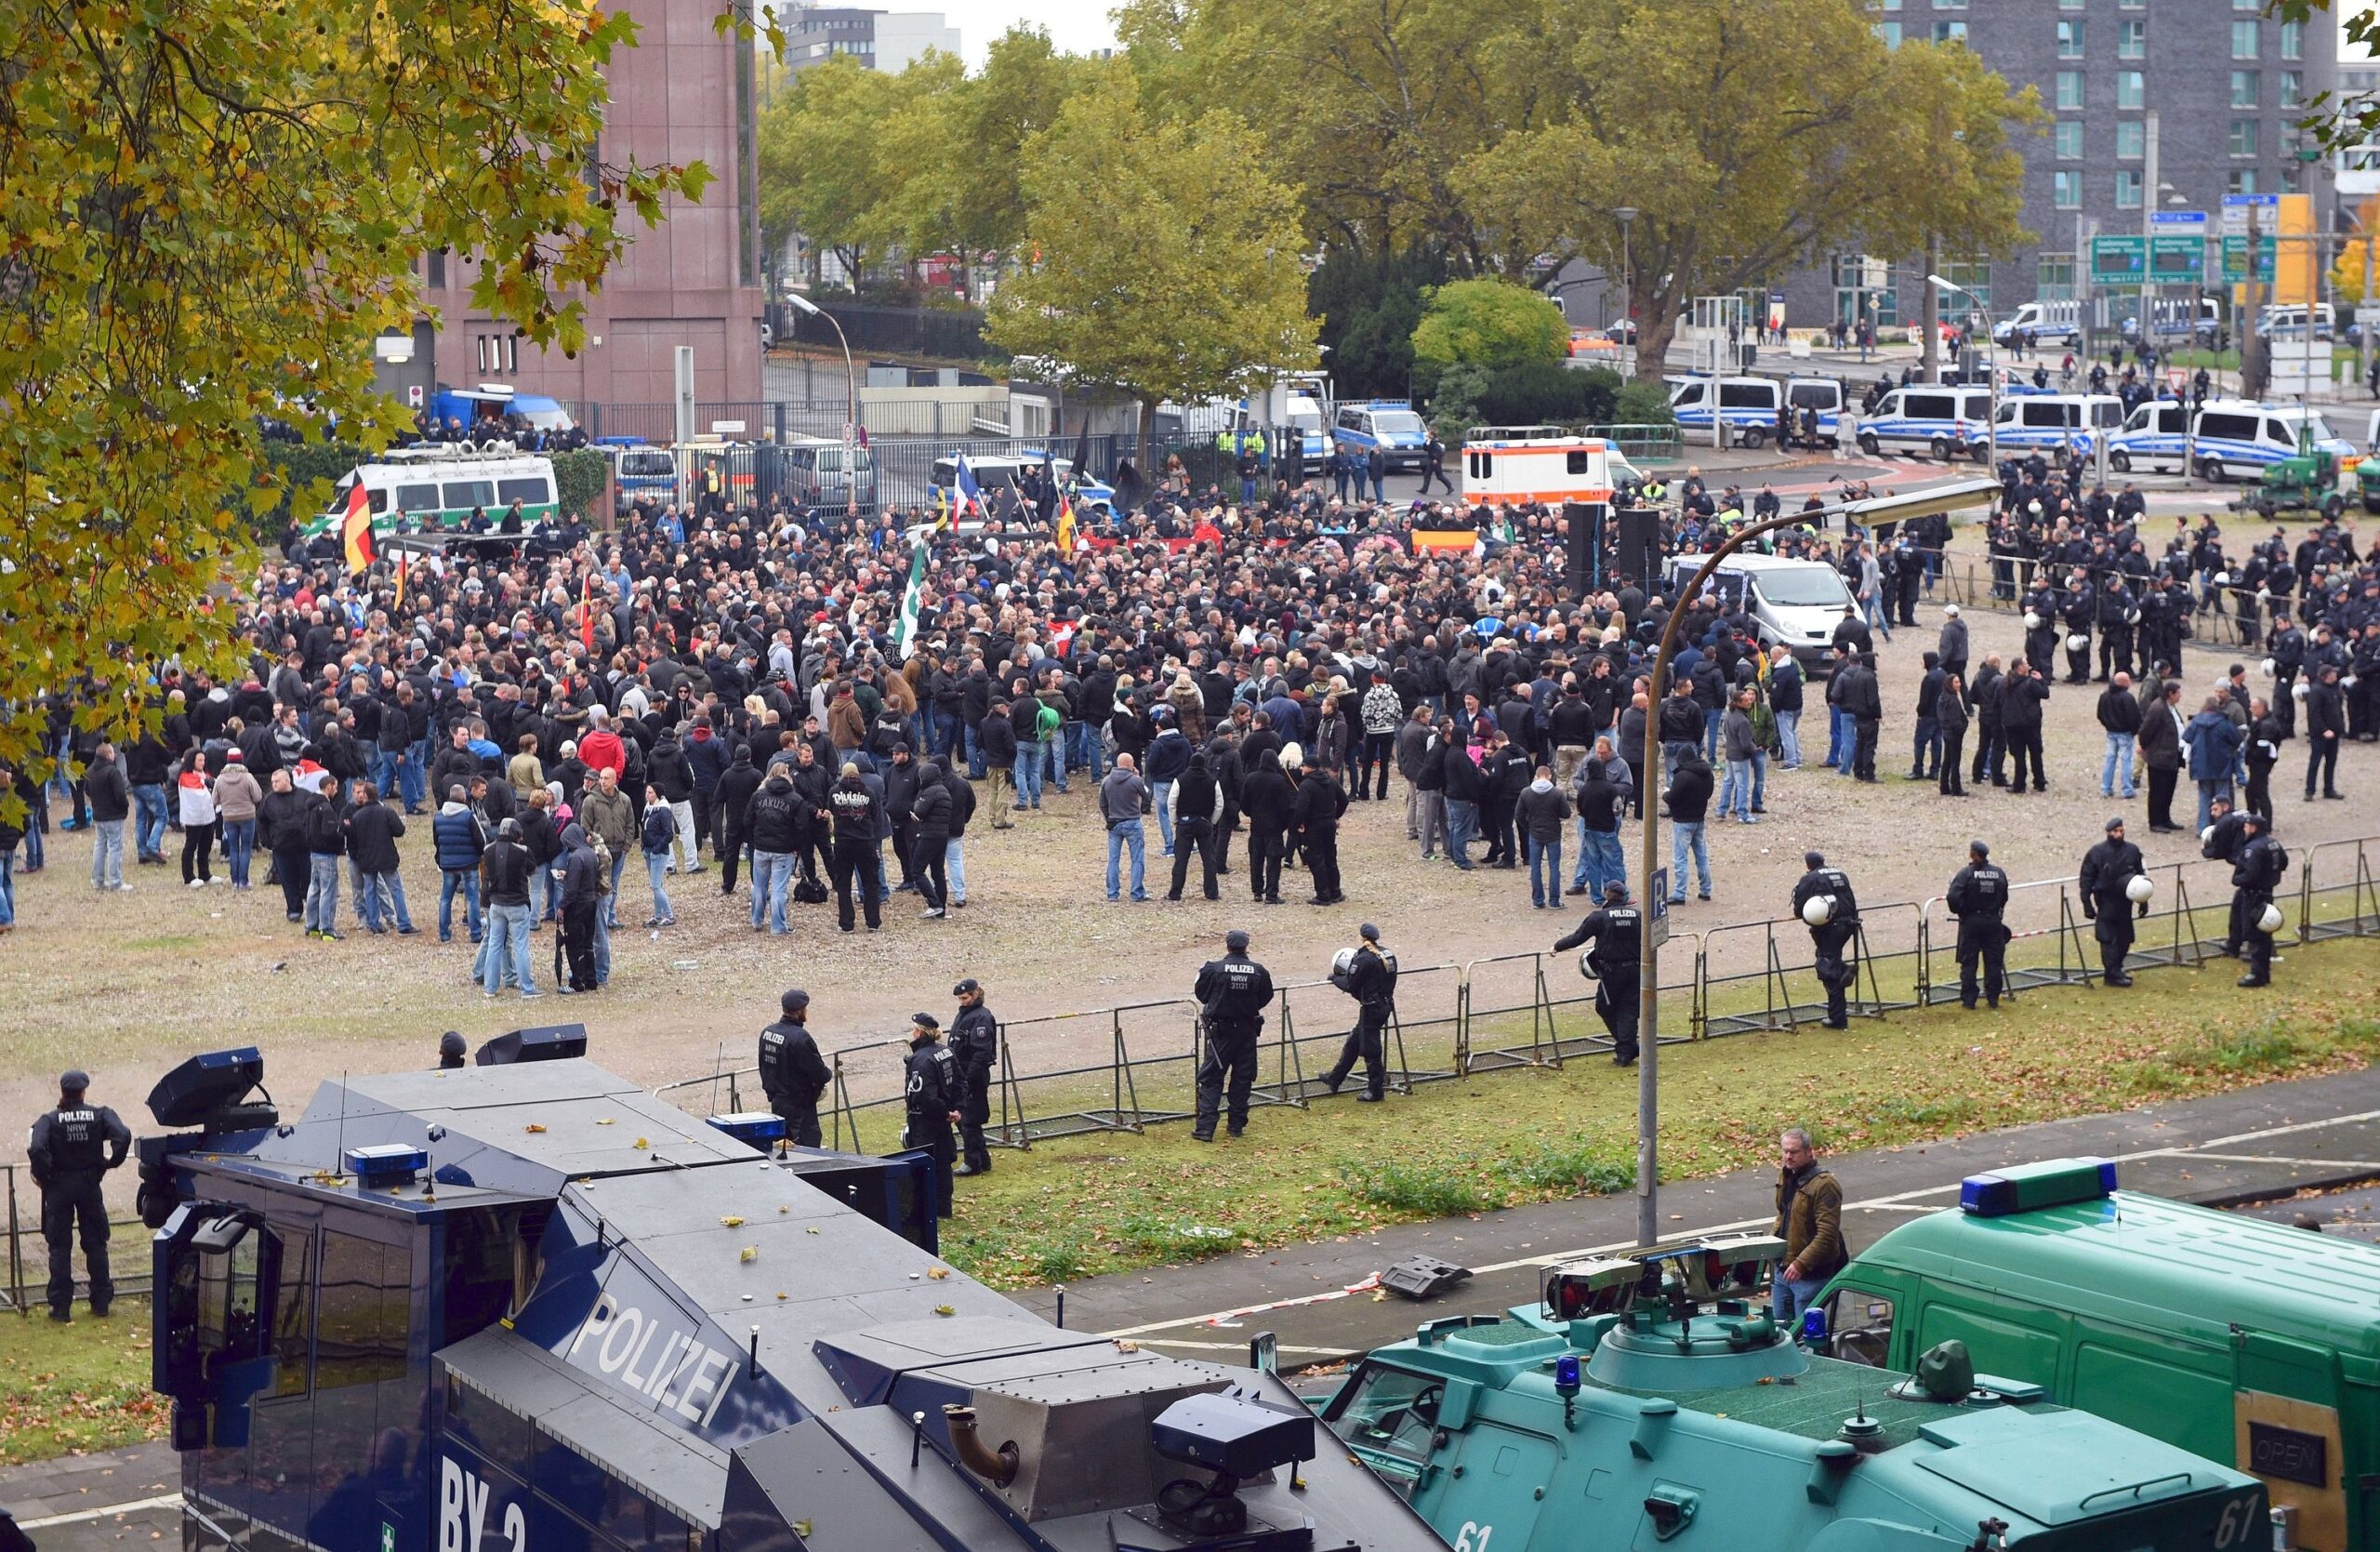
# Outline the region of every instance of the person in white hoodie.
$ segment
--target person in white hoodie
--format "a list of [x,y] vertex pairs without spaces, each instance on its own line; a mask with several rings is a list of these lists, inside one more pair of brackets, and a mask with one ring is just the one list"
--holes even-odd
[[212,776],[208,776],[205,753],[193,750],[185,760],[177,781],[178,812],[184,837],[181,854],[181,871],[186,887],[200,888],[216,882],[211,871],[211,855],[215,840],[218,811]]

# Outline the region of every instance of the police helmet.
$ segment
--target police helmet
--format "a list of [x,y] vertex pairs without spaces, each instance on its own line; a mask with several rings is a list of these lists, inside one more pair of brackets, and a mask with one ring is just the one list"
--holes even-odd
[[1812,895],[1803,906],[1801,914],[1805,923],[1813,927],[1824,925],[1831,920],[1835,909],[1835,897],[1831,895]]
[[2152,879],[2144,873],[2135,875],[2126,882],[2124,892],[2127,899],[2135,904],[2145,903],[2153,896],[2155,885]]
[[2254,924],[2257,931],[2266,935],[2270,935],[2278,932],[2285,920],[2283,913],[2276,902],[2267,901]]
[[1356,950],[1352,948],[1341,948],[1334,955],[1331,967],[1331,975],[1333,978],[1345,977],[1351,971],[1353,962]]

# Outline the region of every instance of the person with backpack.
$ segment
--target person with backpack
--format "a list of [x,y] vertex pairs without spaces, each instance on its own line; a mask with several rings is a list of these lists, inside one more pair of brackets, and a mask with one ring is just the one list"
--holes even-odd
[[672,848],[680,834],[676,806],[664,797],[657,785],[648,784],[639,842],[644,858],[653,902],[653,913],[644,924],[649,930],[676,924],[664,882],[670,864]]

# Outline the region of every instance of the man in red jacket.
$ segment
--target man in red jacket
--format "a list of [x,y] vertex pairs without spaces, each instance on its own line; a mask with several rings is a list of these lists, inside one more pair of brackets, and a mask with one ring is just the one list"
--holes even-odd
[[627,768],[626,749],[620,736],[610,729],[608,715],[601,707],[588,710],[588,731],[577,740],[577,758],[587,767],[590,779],[606,767],[613,770],[616,776],[625,776]]

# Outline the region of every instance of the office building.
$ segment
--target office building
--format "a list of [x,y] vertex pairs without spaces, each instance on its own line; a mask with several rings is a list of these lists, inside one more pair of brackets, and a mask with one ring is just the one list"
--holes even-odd
[[959,29],[948,24],[942,13],[896,13],[841,7],[804,7],[785,12],[787,44],[784,57],[787,67],[798,72],[838,55],[853,56],[870,68],[895,74],[932,49],[958,56],[961,49]]

